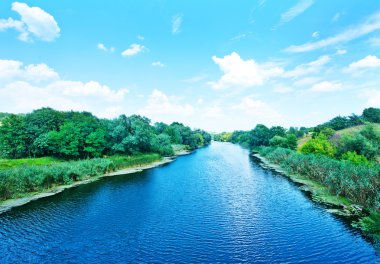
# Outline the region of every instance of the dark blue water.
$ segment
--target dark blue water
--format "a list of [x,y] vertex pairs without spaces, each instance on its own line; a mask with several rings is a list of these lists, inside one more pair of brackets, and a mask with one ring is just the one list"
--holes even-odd
[[345,222],[326,212],[325,208],[312,202],[297,186],[280,175],[262,168],[240,147],[226,143],[215,143],[188,156],[181,157],[169,165],[140,173],[104,179],[95,183],[69,190],[54,197],[47,198],[13,210],[0,216],[0,263],[93,263],[164,262],[169,263],[194,262],[225,262],[340,263],[374,263],[379,260],[372,245]]

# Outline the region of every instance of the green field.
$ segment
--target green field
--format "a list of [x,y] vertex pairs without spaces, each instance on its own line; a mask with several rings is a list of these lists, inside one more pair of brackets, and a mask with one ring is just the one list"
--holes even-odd
[[13,159],[0,159],[0,170],[4,170],[18,167],[27,166],[40,166],[49,165],[61,162],[63,161],[52,157],[43,157],[41,158],[33,158]]

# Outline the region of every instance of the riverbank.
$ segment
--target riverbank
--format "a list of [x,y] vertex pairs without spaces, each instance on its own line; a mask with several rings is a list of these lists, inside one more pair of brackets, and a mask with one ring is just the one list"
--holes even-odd
[[157,167],[173,162],[177,156],[181,156],[190,154],[193,152],[184,150],[176,152],[173,157],[166,157],[162,158],[162,160],[142,165],[132,166],[123,168],[113,172],[97,176],[91,177],[89,179],[78,181],[76,181],[71,184],[55,186],[49,189],[45,190],[41,192],[29,193],[25,195],[25,197],[20,198],[8,199],[0,202],[0,214],[8,211],[16,207],[22,206],[29,203],[43,198],[52,196],[60,193],[68,189],[74,188],[78,186],[94,182],[103,178],[129,174],[139,172]]
[[349,216],[354,214],[347,209],[353,205],[349,200],[344,197],[331,194],[325,187],[316,181],[306,177],[299,175],[289,173],[284,170],[278,165],[272,163],[264,157],[256,153],[252,155],[259,159],[263,163],[263,167],[271,169],[289,178],[294,182],[301,184],[301,190],[310,192],[313,200],[317,202],[332,206],[341,207],[332,211],[337,214]]
[[380,242],[380,232],[379,227],[380,223],[379,214],[375,212],[371,212],[362,206],[355,204],[345,197],[333,194],[324,186],[318,182],[307,177],[300,175],[289,173],[278,165],[274,164],[264,157],[257,153],[253,153],[252,156],[260,160],[262,167],[270,169],[275,171],[295,182],[301,185],[299,189],[310,193],[313,201],[327,205],[329,207],[327,211],[334,214],[354,219],[351,224],[352,226],[361,230],[367,235],[375,240],[376,244]]

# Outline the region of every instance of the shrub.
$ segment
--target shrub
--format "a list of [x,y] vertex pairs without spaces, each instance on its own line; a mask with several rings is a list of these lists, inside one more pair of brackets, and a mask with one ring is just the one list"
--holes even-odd
[[305,154],[318,154],[327,156],[332,157],[334,156],[336,152],[336,148],[330,143],[325,135],[320,133],[316,138],[311,139],[301,147],[300,151]]
[[359,164],[370,165],[370,163],[364,155],[358,155],[354,150],[353,152],[349,151],[345,153],[344,153],[341,158],[343,160],[347,160],[352,162],[356,164]]

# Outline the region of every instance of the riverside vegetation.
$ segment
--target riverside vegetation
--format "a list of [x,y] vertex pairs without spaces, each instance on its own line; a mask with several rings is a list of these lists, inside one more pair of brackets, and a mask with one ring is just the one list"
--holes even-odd
[[353,222],[353,226],[361,228],[368,235],[380,242],[380,167],[379,163],[380,147],[380,109],[374,108],[369,108],[364,110],[361,116],[353,115],[346,117],[339,116],[323,124],[310,128],[303,127],[286,129],[279,126],[268,128],[263,125],[257,125],[252,131],[236,131],[232,133],[222,133],[214,136],[214,140],[236,143],[248,148],[257,153],[262,160],[277,167],[294,181],[307,185],[306,189],[312,192],[313,198],[318,201],[337,206],[343,209],[333,211],[342,214],[358,216],[358,220]]
[[163,156],[174,156],[177,149],[190,151],[210,143],[211,135],[202,130],[193,130],[177,121],[169,125],[162,123],[151,125],[151,121],[146,117],[135,115],[129,117],[122,115],[115,119],[100,119],[87,112],[63,112],[48,108],[41,108],[25,115],[5,114],[0,114],[0,200],[19,197],[46,190],[58,185],[64,185],[83,180],[127,167],[144,165],[161,160]]

